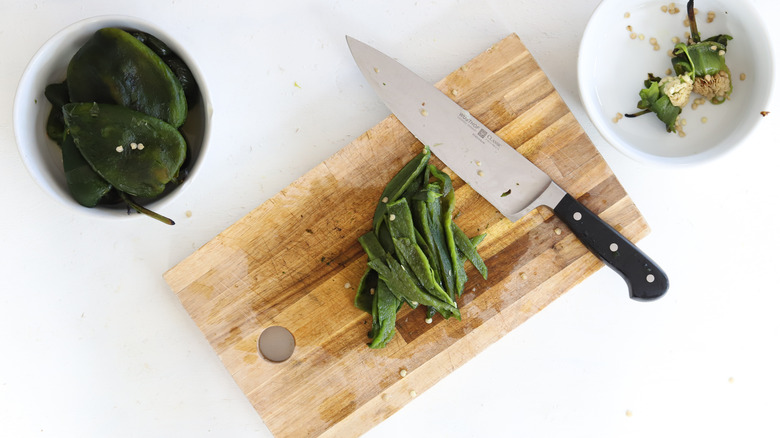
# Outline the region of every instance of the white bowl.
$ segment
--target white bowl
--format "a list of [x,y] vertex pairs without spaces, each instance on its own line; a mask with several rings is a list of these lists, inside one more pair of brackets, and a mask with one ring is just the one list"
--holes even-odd
[[[701,0],[694,3],[699,12],[696,20],[702,40],[724,32],[734,37],[728,44],[726,60],[732,75],[733,91],[729,100],[721,105],[705,104],[693,111],[690,104],[700,95],[692,94],[691,101],[683,110],[680,117],[686,120],[685,137],[666,132],[665,125],[652,113],[634,118],[622,118],[616,124],[613,120],[617,113],[634,113],[644,81],[649,73],[664,77],[671,64],[667,50],[674,48],[673,37],[679,37],[683,42],[685,32],[690,30],[682,24],[687,15],[685,1],[676,2],[680,12],[674,15],[662,12],[661,7],[670,1],[630,0],[603,0],[594,12],[585,30],[579,51],[578,80],[582,102],[592,122],[603,136],[617,149],[636,160],[661,164],[689,164],[703,162],[722,155],[738,145],[760,123],[771,92],[774,68],[768,34],[761,17],[752,4],[746,1],[728,0]],[[656,38],[661,49],[655,52],[649,38]],[[707,14],[710,10],[716,13],[714,21],[707,24]],[[637,38],[631,40],[627,26],[631,26]],[[746,75],[744,80],[739,80],[742,73]]]
[[44,90],[47,85],[65,80],[67,66],[71,58],[86,41],[99,29],[109,27],[138,30],[154,35],[167,44],[188,65],[200,89],[200,98],[195,106],[189,109],[187,120],[181,129],[189,147],[190,156],[187,163],[188,174],[184,182],[165,196],[145,205],[156,212],[165,215],[164,207],[182,193],[190,184],[204,163],[210,132],[210,122],[212,110],[206,83],[195,61],[177,41],[161,29],[149,23],[136,18],[124,16],[100,16],[83,20],[71,25],[57,33],[42,46],[31,60],[22,76],[16,93],[13,113],[15,134],[18,148],[24,163],[35,181],[50,195],[69,208],[81,213],[107,218],[137,217],[142,215],[128,215],[124,204],[113,206],[83,207],[72,198],[68,189],[64,173],[60,148],[46,135],[46,122],[52,106],[44,96]]

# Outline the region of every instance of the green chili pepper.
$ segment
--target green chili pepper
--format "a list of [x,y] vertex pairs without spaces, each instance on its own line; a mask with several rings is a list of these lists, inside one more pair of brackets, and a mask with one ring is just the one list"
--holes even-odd
[[187,115],[187,103],[182,85],[164,61],[150,49],[124,30],[113,28],[105,28],[97,31],[77,52],[70,61],[67,71],[67,81],[71,102],[92,102],[121,105],[165,121],[175,127],[181,126]]
[[71,135],[66,135],[61,145],[62,149],[63,165],[67,184],[70,192],[74,199],[80,204],[87,207],[95,207],[100,201],[113,187],[99,175],[94,170],[84,158],[78,149]]
[[441,199],[443,210],[441,214],[442,229],[443,229],[449,255],[454,271],[455,290],[458,296],[462,294],[467,278],[463,265],[458,256],[458,251],[454,239],[452,228],[452,217],[455,205],[455,194],[450,177],[445,173],[437,169],[433,166],[429,165],[429,170],[432,176],[442,182],[444,196]]
[[368,256],[368,260],[376,260],[385,261],[388,256],[386,252],[376,236],[373,232],[368,232],[357,239]]
[[[121,106],[91,103],[71,103],[63,107],[64,118],[70,134],[79,150],[86,160],[99,175],[109,183],[121,191],[131,195],[146,198],[152,198],[162,193],[166,186],[176,174],[184,160],[187,149],[185,141],[177,129],[161,120]],[[136,149],[131,148],[133,144],[137,145]]]
[[377,281],[377,275],[375,271],[369,268],[367,268],[362,276],[355,296],[354,302],[354,306],[369,313],[372,313],[372,306],[373,296],[370,289],[374,289],[374,293],[376,291]]
[[65,82],[49,84],[45,89],[44,94],[48,101],[52,104],[52,108],[47,119],[46,130],[48,136],[59,145],[62,146],[65,135],[66,128],[62,111],[62,107],[69,102],[69,97],[67,83]]
[[476,248],[484,239],[487,235],[487,233],[484,233],[473,237],[469,239],[471,244]]
[[405,192],[407,188],[420,174],[427,165],[430,158],[430,149],[426,146],[424,150],[403,167],[399,173],[390,181],[383,191],[379,199],[373,220],[373,228],[375,232],[379,232],[379,226],[384,217],[387,203],[394,202]]
[[199,98],[199,89],[197,84],[191,71],[181,58],[162,41],[150,34],[139,31],[132,31],[131,35],[148,47],[164,61],[166,65],[170,68],[181,84],[186,98],[187,104],[190,108],[196,104]]
[[387,265],[378,260],[369,260],[368,265],[378,272],[380,279],[384,280],[393,294],[399,299],[404,299],[411,302],[433,307],[443,315],[451,314],[460,320],[460,313],[457,308],[438,299],[426,293],[416,286],[410,274],[401,267],[400,263],[392,258],[387,258]]
[[441,202],[439,197],[435,195],[436,190],[430,189],[427,203],[427,219],[433,244],[433,251],[437,260],[437,265],[440,270],[440,278],[444,288],[447,292],[451,299],[455,299],[457,292],[453,265],[447,244],[446,238],[442,224]]
[[436,250],[428,219],[429,215],[427,209],[427,202],[415,200],[413,203],[414,208],[413,217],[416,227],[420,236],[417,240],[425,243],[424,250],[433,270],[434,277],[438,283],[442,283],[442,279],[441,275],[442,269]]
[[[487,270],[475,247],[485,238],[484,234],[469,239],[453,221],[454,193],[450,177],[427,163],[431,152],[427,149],[413,159],[395,176],[383,193],[384,201],[376,209],[372,230],[357,239],[368,256],[368,268],[361,279],[355,298],[355,306],[372,314],[372,327],[369,333],[371,348],[383,348],[393,336],[396,315],[405,301],[413,308],[422,305],[426,307],[426,317],[430,319],[436,311],[446,318],[454,316],[460,320],[461,315],[454,298],[462,293],[466,280],[464,261],[471,260],[483,276],[487,276]],[[376,283],[375,293],[371,297],[370,286]]]
[[[457,225],[453,223],[452,228],[454,239],[457,247],[464,255],[475,267],[484,279],[487,279],[487,268],[483,260],[476,250],[476,244],[473,244],[462,230]],[[483,234],[479,240],[480,242],[485,235]]]
[[371,314],[372,316],[372,327],[368,333],[368,337],[373,340],[378,334],[380,330],[379,316],[378,301],[378,294],[375,293],[371,296],[372,300]]
[[395,326],[397,309],[400,301],[389,289],[385,281],[380,279],[378,282],[374,296],[375,296],[377,314],[378,330],[374,330],[374,336],[372,342],[369,344],[370,348],[383,348],[393,338]]
[[433,296],[451,305],[455,306],[456,304],[443,288],[437,283],[433,275],[433,271],[427,259],[419,246],[414,243],[410,240],[405,238],[394,239],[400,254],[404,254],[404,258],[408,261],[408,264],[424,289]]

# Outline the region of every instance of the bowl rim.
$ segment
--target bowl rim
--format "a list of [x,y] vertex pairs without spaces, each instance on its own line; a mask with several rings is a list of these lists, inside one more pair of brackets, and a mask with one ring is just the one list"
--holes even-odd
[[[25,136],[31,122],[24,123],[30,116],[23,112],[28,111],[31,98],[38,95],[32,89],[39,70],[53,49],[65,45],[72,38],[90,34],[104,27],[132,28],[151,33],[166,43],[186,64],[194,76],[199,88],[201,109],[203,116],[202,134],[197,160],[193,163],[186,180],[171,193],[143,206],[159,211],[181,197],[197,178],[208,154],[211,134],[211,124],[213,109],[208,85],[199,65],[185,48],[159,25],[146,19],[129,15],[115,14],[103,14],[89,17],[73,22],[54,33],[38,48],[26,65],[16,87],[12,112],[14,136],[17,148],[25,168],[35,182],[37,186],[68,209],[84,216],[103,218],[114,220],[121,219],[125,220],[144,216],[122,208],[99,207],[91,208],[85,207],[77,203],[66,190],[61,190],[56,183],[56,179],[40,162],[44,161],[45,147],[40,145],[35,148],[24,147],[23,144],[34,144]],[[43,102],[36,98],[36,104],[42,104],[46,109],[50,104],[44,97]]]
[[[596,116],[598,109],[595,102],[587,96],[588,85],[584,74],[585,64],[588,60],[587,51],[587,36],[597,31],[594,18],[613,3],[623,3],[616,0],[601,0],[590,16],[582,35],[577,54],[577,81],[580,100],[590,121],[601,135],[612,146],[624,155],[640,163],[665,166],[688,167],[708,163],[721,158],[730,153],[756,130],[760,119],[755,119],[750,125],[744,134],[743,139],[721,147],[708,149],[694,154],[675,157],[671,157],[652,154],[640,150],[623,141],[612,132],[600,117]],[[769,37],[767,26],[763,19],[759,19],[753,29],[767,43],[769,55],[766,60],[767,64],[769,81],[768,88],[761,98],[763,106],[766,107],[776,85],[774,80],[775,70],[775,64],[773,42]],[[745,1],[738,0],[734,1],[737,8],[749,8],[752,15],[760,18],[760,14],[753,4]]]

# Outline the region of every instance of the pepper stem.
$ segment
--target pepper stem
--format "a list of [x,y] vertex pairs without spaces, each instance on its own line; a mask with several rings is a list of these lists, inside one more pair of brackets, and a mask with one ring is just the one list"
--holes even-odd
[[694,43],[698,43],[702,40],[698,31],[695,17],[694,6],[694,0],[689,0],[687,3],[687,13],[690,25],[691,37]]
[[120,191],[120,196],[128,205],[139,213],[144,214],[159,221],[168,225],[173,225],[176,223],[170,219],[148,209],[140,205],[135,202],[125,193]]
[[636,113],[630,114],[624,114],[626,118],[627,117],[632,118],[636,117],[652,112],[650,109],[646,109],[644,110]]

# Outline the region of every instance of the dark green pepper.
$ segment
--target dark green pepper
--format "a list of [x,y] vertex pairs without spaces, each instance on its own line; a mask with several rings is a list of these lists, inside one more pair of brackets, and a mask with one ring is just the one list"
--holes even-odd
[[387,185],[383,191],[379,199],[373,220],[373,228],[375,232],[378,232],[380,224],[384,217],[387,203],[393,202],[399,198],[405,192],[407,188],[420,174],[425,169],[430,158],[430,149],[426,146],[423,151],[405,165]]
[[354,306],[371,314],[372,310],[372,304],[373,296],[371,293],[372,288],[375,291],[377,283],[377,277],[376,272],[369,268],[367,268],[362,276],[355,296],[354,302]]
[[484,279],[487,279],[487,268],[483,260],[476,250],[476,245],[483,239],[485,235],[474,237],[479,241],[475,245],[458,226],[453,223],[452,228],[454,240],[457,247],[463,254],[475,267]]
[[[415,308],[423,304],[427,321],[437,312],[445,318],[462,317],[453,298],[462,293],[466,279],[464,261],[471,260],[483,276],[487,274],[485,264],[474,249],[486,234],[469,239],[453,222],[454,192],[450,177],[427,163],[431,152],[427,149],[413,159],[394,177],[383,193],[383,197],[375,212],[372,231],[360,236],[358,240],[368,256],[368,269],[363,275],[355,297],[355,306],[372,314],[372,326],[368,336],[373,340],[368,344],[373,348],[383,348],[392,337],[396,314],[404,302]],[[370,296],[372,277],[378,276],[375,293]],[[389,291],[389,296],[380,290]]]
[[199,88],[190,69],[182,59],[162,41],[153,35],[139,31],[132,31],[131,35],[147,46],[165,62],[177,78],[181,84],[185,94],[188,106],[190,108],[197,103],[199,96]]
[[677,119],[682,110],[680,107],[673,105],[669,97],[664,93],[659,84],[662,79],[651,74],[648,74],[648,79],[644,81],[645,88],[639,91],[640,99],[636,107],[643,111],[631,114],[625,114],[626,117],[632,118],[652,112],[666,125],[667,132],[676,132]]
[[370,260],[368,263],[370,267],[378,272],[380,279],[385,281],[393,294],[399,299],[404,299],[410,302],[433,307],[440,313],[445,316],[452,315],[460,320],[460,313],[457,308],[438,299],[426,293],[416,286],[410,274],[401,267],[400,263],[389,257],[386,264],[378,260]]
[[148,47],[123,30],[115,28],[105,28],[99,30],[78,50],[69,63],[67,73],[69,94],[71,102],[93,102],[121,105],[163,120],[175,127],[181,126],[187,117],[187,103],[182,85],[166,63]]
[[177,129],[161,120],[121,106],[91,103],[71,103],[63,107],[64,118],[69,131],[82,155],[91,166],[101,177],[121,191],[131,195],[146,198],[152,198],[162,193],[166,185],[176,175],[186,155],[186,142]]
[[74,199],[80,204],[86,207],[95,207],[108,192],[112,189],[111,185],[98,175],[84,158],[78,149],[71,135],[66,135],[61,145],[62,149],[63,164],[67,183],[70,192]]
[[375,310],[376,314],[377,327],[373,328],[373,339],[369,346],[371,349],[384,348],[389,341],[393,338],[395,326],[397,309],[401,301],[392,293],[385,282],[381,278],[378,282],[374,295]]
[[443,210],[441,213],[441,222],[449,255],[454,271],[455,290],[458,296],[462,294],[467,278],[462,261],[459,259],[458,250],[455,243],[453,233],[452,220],[455,204],[455,194],[450,177],[445,173],[437,169],[433,166],[429,164],[429,170],[432,176],[442,182],[444,196],[441,199]]
[[66,82],[49,84],[45,89],[44,94],[48,101],[53,105],[48,117],[46,127],[47,136],[53,140],[57,144],[61,146],[64,140],[65,134],[65,124],[62,111],[62,106],[69,103],[69,96]]

